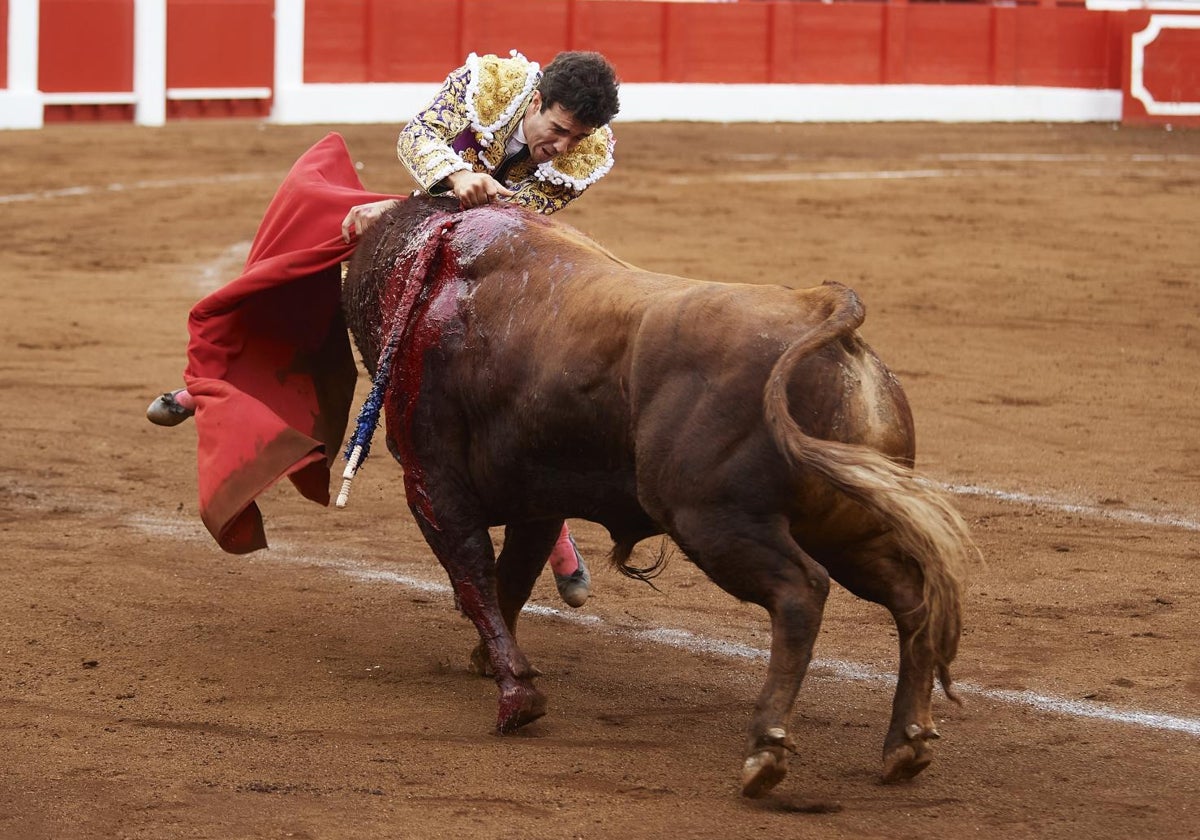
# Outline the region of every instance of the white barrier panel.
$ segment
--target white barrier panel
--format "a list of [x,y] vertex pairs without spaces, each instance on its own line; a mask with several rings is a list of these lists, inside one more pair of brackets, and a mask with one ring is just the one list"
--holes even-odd
[[1166,29],[1185,29],[1200,30],[1200,15],[1151,15],[1146,29],[1133,34],[1131,41],[1130,94],[1144,105],[1147,114],[1154,116],[1200,116],[1200,102],[1159,102],[1145,85],[1145,50]]
[[8,6],[7,57],[7,89],[0,89],[0,129],[11,128],[40,128],[43,124],[43,102],[37,87],[38,74],[39,12],[39,0],[10,0]]
[[[791,85],[643,84],[625,83],[620,86],[621,111],[617,121],[806,122],[871,122],[906,121],[969,122],[1071,122],[1120,121],[1123,95],[1117,90],[989,86],[867,85]],[[272,121],[283,124],[335,123],[402,123],[427,104],[440,86],[435,83],[418,84],[320,84],[277,87]]]
[[166,0],[134,0],[134,79],[135,123],[148,126],[162,126],[166,120],[166,99],[167,19]]

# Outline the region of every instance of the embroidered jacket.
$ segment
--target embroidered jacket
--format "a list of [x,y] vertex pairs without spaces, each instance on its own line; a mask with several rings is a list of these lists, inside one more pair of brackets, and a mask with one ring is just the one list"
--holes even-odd
[[[429,191],[452,172],[463,170],[492,173],[504,162],[507,142],[517,130],[542,74],[538,64],[513,51],[511,58],[469,55],[466,64],[450,74],[430,105],[414,117],[400,133],[397,143],[397,155],[423,189]],[[539,165],[528,159],[513,165],[505,177],[505,185],[517,193],[512,200],[547,215],[561,209],[612,168],[614,137],[608,125],[594,130],[571,150]]]

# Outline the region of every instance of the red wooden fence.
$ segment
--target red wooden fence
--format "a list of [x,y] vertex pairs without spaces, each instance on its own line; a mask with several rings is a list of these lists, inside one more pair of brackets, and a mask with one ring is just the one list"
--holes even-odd
[[[8,88],[8,45],[7,36],[0,39],[0,90]],[[0,33],[8,33],[8,0],[0,0]]]
[[304,79],[308,82],[438,81],[469,52],[505,54],[515,46],[532,59],[545,62],[561,49],[593,49],[608,55],[625,83],[660,82],[875,84],[988,84],[1113,89],[1120,87],[1120,38],[1125,29],[1119,13],[1095,12],[1079,6],[995,6],[980,3],[802,2],[713,3],[617,2],[610,0],[526,0],[519,4],[475,0],[308,0]]
[[[274,79],[274,0],[167,0],[166,82],[168,90],[201,89],[272,88]],[[269,114],[270,99],[234,99],[200,95],[187,98],[168,98],[167,117],[207,116],[265,116]]]
[[[1080,0],[1019,0],[1015,3],[961,2],[751,0],[723,3],[612,0],[307,0],[304,8],[303,83],[437,82],[469,52],[506,54],[512,47],[545,64],[562,49],[595,49],[609,56],[624,83],[698,83],[884,85],[982,85],[1124,92],[1125,115],[1131,119],[1200,123],[1200,29],[1175,14],[1088,10]],[[166,117],[214,114],[268,116],[275,87],[275,0],[166,0]],[[132,118],[134,106],[135,0],[39,0],[37,89],[46,96],[45,119]],[[7,38],[0,38],[0,100],[9,82]],[[15,0],[0,0],[0,32],[6,33]]]

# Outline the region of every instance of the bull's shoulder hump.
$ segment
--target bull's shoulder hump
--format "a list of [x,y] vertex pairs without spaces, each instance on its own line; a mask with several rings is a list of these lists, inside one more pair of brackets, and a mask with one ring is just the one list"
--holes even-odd
[[636,270],[636,266],[617,256],[607,248],[586,234],[571,225],[555,220],[547,229],[547,237],[556,240],[566,247],[574,249],[581,249],[616,263],[625,268]]
[[770,336],[771,340],[787,344],[828,317],[830,293],[821,287],[814,289],[794,289],[778,284],[750,284],[691,279],[662,274],[646,274],[643,285],[656,285],[658,289],[648,313],[652,319],[669,321],[677,328],[717,337],[722,341],[733,341],[738,336]]

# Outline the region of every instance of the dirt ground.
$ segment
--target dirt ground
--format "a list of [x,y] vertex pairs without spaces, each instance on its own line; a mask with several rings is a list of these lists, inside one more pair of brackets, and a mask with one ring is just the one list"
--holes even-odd
[[[262,210],[291,162],[328,129],[211,121],[156,128],[67,126],[0,134],[0,224],[5,235],[0,361],[0,838],[620,838],[1195,837],[1200,836],[1200,280],[1200,133],[1097,125],[620,125],[615,171],[562,217],[642,267],[699,278],[806,286],[834,278],[855,287],[868,307],[863,333],[906,386],[917,419],[920,467],[953,490],[987,560],[971,579],[958,675],[966,705],[934,701],[942,736],[934,764],[911,784],[880,785],[879,756],[890,707],[896,638],[886,612],[835,589],[792,727],[800,748],[787,778],[762,801],[737,795],[743,733],[764,672],[768,629],[762,611],[734,602],[677,555],[653,591],[604,566],[605,533],[585,521],[573,525],[594,572],[594,599],[565,616],[545,575],[521,634],[551,702],[550,714],[512,737],[492,734],[496,689],[465,668],[474,637],[405,508],[398,466],[374,458],[360,475],[347,511],[323,510],[281,486],[261,499],[272,549],[243,558],[221,554],[197,518],[193,427],[153,428],[142,414],[152,396],[180,382],[189,306],[238,271]],[[411,185],[392,153],[395,126],[342,127],[369,189],[401,192]]]

